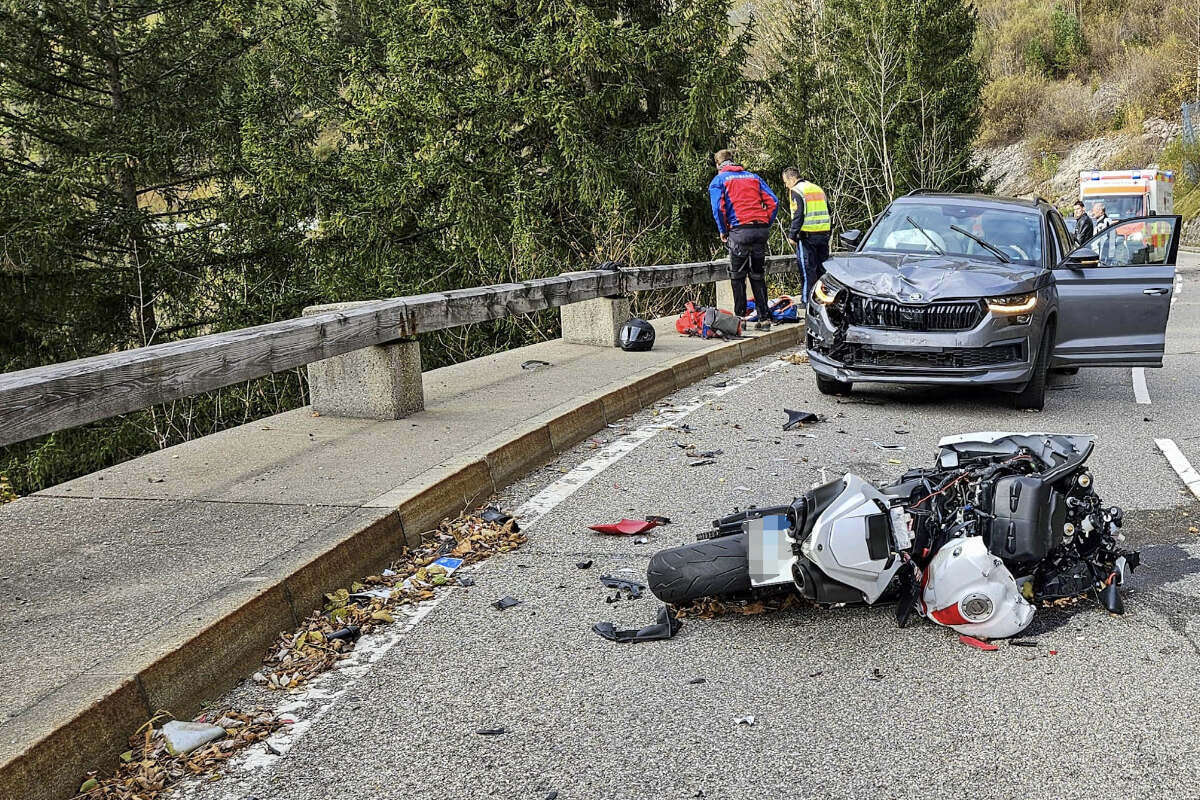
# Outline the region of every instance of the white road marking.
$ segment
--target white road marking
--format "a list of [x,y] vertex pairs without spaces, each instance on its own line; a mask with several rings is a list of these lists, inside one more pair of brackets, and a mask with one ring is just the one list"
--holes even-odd
[[1149,404],[1151,403],[1147,387],[1144,368],[1132,368],[1132,379],[1134,392],[1136,403],[1141,404]]
[[1173,308],[1176,304],[1183,288],[1183,281],[1182,276],[1176,273],[1173,285],[1174,290],[1171,298],[1170,305]]
[[[228,766],[223,800],[241,800],[252,774],[272,768],[295,746],[380,659],[405,638],[456,589],[450,587],[434,599],[420,604],[408,617],[404,623],[360,639],[356,647],[336,668],[314,679],[306,689],[291,696],[295,699],[277,708],[278,716],[295,718],[295,723],[273,734],[264,744],[251,747]],[[644,425],[614,441],[521,505],[513,514],[520,520],[522,532],[531,529],[538,521],[607,468],[662,431],[672,428],[681,420],[719,398],[788,364],[778,358],[742,377],[729,379],[724,387],[708,389],[694,401],[662,411],[669,419]],[[178,791],[185,798],[204,784],[183,785]],[[329,685],[340,680],[345,682],[336,691]],[[294,716],[300,711],[308,712],[302,720]],[[473,573],[486,566],[484,562],[474,566]],[[243,774],[232,775],[235,769]]]
[[1168,439],[1154,439],[1157,445],[1186,486],[1196,498],[1200,500],[1200,473],[1194,468],[1172,440]]

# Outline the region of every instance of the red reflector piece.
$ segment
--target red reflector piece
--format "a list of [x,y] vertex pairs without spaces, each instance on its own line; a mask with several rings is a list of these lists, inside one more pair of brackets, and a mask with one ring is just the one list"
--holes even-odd
[[964,617],[961,613],[957,604],[952,605],[935,611],[931,615],[935,621],[943,625],[950,626],[961,624],[970,624],[972,621]]
[[966,635],[960,635],[959,639],[962,643],[980,650],[989,651],[994,651],[998,650],[998,646],[994,644]]
[[611,524],[600,524],[589,526],[591,529],[600,533],[614,535],[631,535],[643,533],[656,527],[656,523],[643,520],[622,519],[619,523]]

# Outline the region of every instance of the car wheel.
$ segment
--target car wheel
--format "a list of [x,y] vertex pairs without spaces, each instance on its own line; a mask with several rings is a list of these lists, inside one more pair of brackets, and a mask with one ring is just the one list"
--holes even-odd
[[1014,395],[1013,404],[1015,408],[1025,410],[1042,410],[1044,406],[1047,380],[1049,370],[1048,366],[1050,355],[1050,343],[1053,339],[1053,329],[1047,329],[1043,333],[1032,375],[1029,381],[1023,390]]
[[818,373],[814,373],[818,390],[821,394],[830,395],[846,395],[851,393],[852,387],[852,383],[838,380],[826,377]]

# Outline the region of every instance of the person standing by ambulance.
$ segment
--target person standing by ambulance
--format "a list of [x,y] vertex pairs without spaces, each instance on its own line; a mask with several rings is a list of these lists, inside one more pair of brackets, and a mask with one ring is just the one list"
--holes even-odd
[[792,166],[783,171],[782,176],[789,191],[789,198],[792,215],[787,237],[796,253],[800,273],[802,277],[804,302],[801,307],[806,305],[815,282],[824,272],[823,264],[829,255],[829,240],[831,221],[826,196],[821,187],[811,182],[801,180],[799,171]]
[[741,318],[747,316],[747,299],[746,280],[749,280],[759,321],[755,325],[755,330],[770,330],[771,325],[765,276],[766,245],[771,225],[777,212],[778,200],[764,180],[756,174],[735,163],[731,150],[721,149],[713,156],[719,172],[708,185],[713,216],[723,241],[727,243],[730,254],[730,274],[735,306],[734,313]]

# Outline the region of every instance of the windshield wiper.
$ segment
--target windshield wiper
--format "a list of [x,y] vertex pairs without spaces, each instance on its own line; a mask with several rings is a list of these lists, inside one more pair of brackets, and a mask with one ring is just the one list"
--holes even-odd
[[936,242],[927,231],[923,228],[910,216],[905,216],[906,221],[922,234],[929,242],[938,255],[944,256],[945,252],[938,246]]
[[956,225],[951,224],[949,228],[968,237],[981,245],[992,253],[1004,263],[1008,264],[1011,263],[1011,258],[996,246],[990,243],[962,228]]

